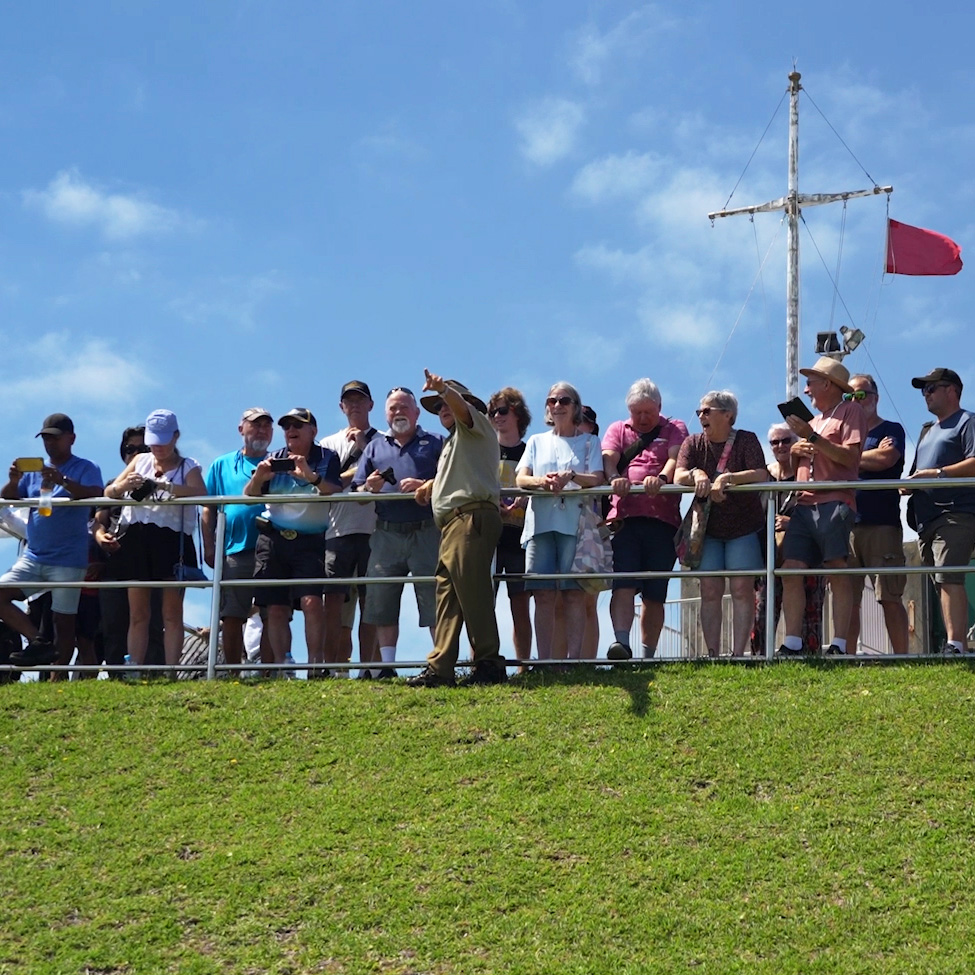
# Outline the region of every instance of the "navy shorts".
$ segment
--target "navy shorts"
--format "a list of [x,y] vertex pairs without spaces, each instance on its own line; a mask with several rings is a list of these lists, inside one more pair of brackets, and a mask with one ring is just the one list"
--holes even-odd
[[850,536],[855,520],[855,514],[849,505],[841,501],[829,501],[811,505],[798,505],[791,515],[783,543],[783,555],[785,560],[799,561],[809,568],[830,561],[847,559],[850,547]]
[[[674,539],[677,530],[675,526],[651,517],[637,516],[624,519],[622,526],[612,537],[614,572],[668,571],[673,569],[676,558]],[[669,578],[638,580],[614,580],[612,589],[637,589],[644,601],[660,603],[666,602]]]

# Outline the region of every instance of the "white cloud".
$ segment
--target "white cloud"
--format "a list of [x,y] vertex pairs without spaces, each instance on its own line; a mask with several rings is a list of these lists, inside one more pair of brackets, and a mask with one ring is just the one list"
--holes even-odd
[[427,153],[424,147],[417,141],[403,132],[401,124],[396,120],[387,120],[378,132],[360,138],[355,144],[355,149],[361,154],[376,157],[387,157],[414,162],[418,161],[426,157]]
[[647,191],[661,179],[666,165],[664,160],[650,153],[639,154],[631,151],[623,155],[611,155],[587,164],[576,174],[571,187],[572,195],[588,203],[595,204],[615,199],[627,199],[639,196]]
[[521,153],[531,162],[540,166],[552,165],[567,156],[574,150],[578,134],[585,121],[585,110],[580,104],[566,99],[556,98],[544,98],[527,107],[515,121],[515,126],[521,138]]
[[52,409],[52,402],[114,407],[120,404],[133,403],[157,385],[136,357],[127,358],[103,340],[95,339],[79,342],[78,337],[65,332],[45,334],[30,343],[29,361],[10,369],[10,376],[5,385],[6,394],[13,402],[42,404],[45,409]]
[[635,57],[643,53],[655,37],[664,31],[672,29],[680,22],[665,14],[659,7],[649,4],[631,13],[604,34],[591,24],[581,29],[574,39],[570,56],[571,66],[579,78],[588,85],[596,85],[601,82],[605,66],[610,59],[616,57]]
[[229,324],[237,329],[253,332],[259,326],[262,307],[271,296],[289,290],[277,272],[273,270],[249,278],[229,277],[216,281],[212,289],[214,293],[203,296],[191,293],[173,300],[170,305],[189,323],[202,326]]
[[144,235],[168,232],[183,226],[192,226],[195,222],[172,209],[161,206],[139,196],[108,192],[84,180],[76,169],[61,171],[43,190],[28,189],[22,193],[25,207],[38,210],[52,222],[79,227],[93,227],[109,240],[122,240]]

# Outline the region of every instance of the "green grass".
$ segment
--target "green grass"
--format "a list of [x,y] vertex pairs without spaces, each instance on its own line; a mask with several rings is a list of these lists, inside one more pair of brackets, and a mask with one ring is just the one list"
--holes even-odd
[[891,972],[970,973],[975,967],[970,921],[975,875],[973,673],[961,664],[878,667],[780,665],[772,667],[676,666],[526,679],[501,687],[428,691],[358,681],[125,685],[91,682],[0,686],[0,973],[370,973]]

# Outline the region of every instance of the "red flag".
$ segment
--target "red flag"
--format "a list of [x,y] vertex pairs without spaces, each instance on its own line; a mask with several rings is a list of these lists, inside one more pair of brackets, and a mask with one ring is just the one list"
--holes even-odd
[[893,274],[916,275],[955,275],[962,269],[961,248],[953,240],[937,232],[915,227],[888,218],[887,263],[885,272]]

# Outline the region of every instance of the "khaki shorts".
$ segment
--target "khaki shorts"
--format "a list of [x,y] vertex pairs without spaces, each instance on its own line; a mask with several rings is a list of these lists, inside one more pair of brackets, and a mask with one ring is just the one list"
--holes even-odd
[[[867,569],[900,567],[905,565],[902,530],[900,526],[863,524],[854,526],[850,541],[849,567]],[[872,575],[877,602],[900,600],[906,588],[906,575],[893,574]],[[865,582],[863,576],[851,577],[855,606],[859,604]]]
[[[966,566],[970,563],[975,542],[975,514],[964,512],[951,512],[943,515],[925,527],[918,540],[922,562],[926,565],[940,568],[946,566]],[[936,584],[963,585],[965,581],[965,574],[937,572],[934,577]]]

